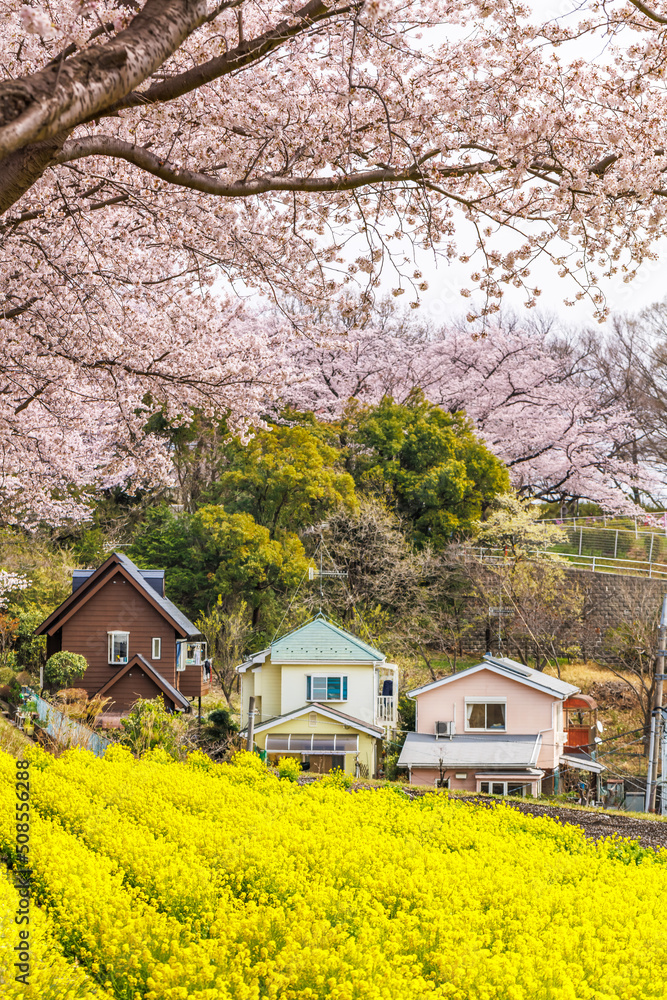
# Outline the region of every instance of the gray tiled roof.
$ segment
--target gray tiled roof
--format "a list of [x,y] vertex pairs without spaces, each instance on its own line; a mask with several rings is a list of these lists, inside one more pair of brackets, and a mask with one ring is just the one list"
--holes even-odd
[[536,684],[549,689],[560,696],[567,698],[579,690],[576,686],[538,670],[525,666],[517,661],[504,657],[496,657],[486,654],[483,661],[503,667],[506,671],[527,679]]
[[489,667],[503,674],[508,678],[544,691],[560,699],[566,699],[579,691],[578,687],[545,673],[523,665],[517,661],[504,657],[496,657],[486,653],[480,663],[438,680],[408,692],[408,696],[412,698],[424,692],[459,681],[467,675],[480,670],[485,667]]
[[421,733],[408,733],[398,763],[402,767],[438,767],[441,759],[444,767],[460,767],[492,769],[512,767],[534,767],[537,760],[542,737],[536,734],[516,735],[512,734],[464,735],[438,739],[433,735]]
[[136,565],[123,553],[116,552],[115,555],[123,567],[137,584],[140,589],[150,598],[158,603],[165,613],[182,628],[188,638],[195,638],[201,634],[196,627],[175,604],[167,598],[160,595],[144,578]]

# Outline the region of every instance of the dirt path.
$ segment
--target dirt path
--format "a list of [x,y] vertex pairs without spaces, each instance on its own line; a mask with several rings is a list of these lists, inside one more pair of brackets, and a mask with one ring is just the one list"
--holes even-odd
[[[667,822],[639,818],[635,815],[622,815],[600,811],[569,808],[565,806],[528,802],[522,803],[513,801],[506,804],[523,813],[554,818],[563,824],[569,823],[581,827],[589,838],[595,840],[617,834],[626,838],[637,839],[645,847],[667,847]],[[483,797],[472,796],[464,800],[475,804],[493,807],[496,801]]]

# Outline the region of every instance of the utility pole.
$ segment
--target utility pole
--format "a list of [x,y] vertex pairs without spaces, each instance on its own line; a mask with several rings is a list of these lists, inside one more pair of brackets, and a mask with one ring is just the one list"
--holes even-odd
[[247,735],[247,750],[252,752],[254,748],[254,725],[255,703],[255,697],[251,696],[249,699]]
[[645,802],[645,812],[655,812],[659,750],[661,743],[662,721],[663,683],[665,677],[665,658],[667,647],[667,594],[663,599],[662,610],[658,635],[658,646],[655,659],[655,675],[653,709],[651,716],[651,723],[646,795]]

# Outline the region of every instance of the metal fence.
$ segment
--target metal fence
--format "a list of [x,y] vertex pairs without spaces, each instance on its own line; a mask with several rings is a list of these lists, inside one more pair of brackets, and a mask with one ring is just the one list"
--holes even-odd
[[[564,546],[555,546],[544,549],[536,549],[526,554],[538,558],[546,558],[552,553],[567,562],[569,566],[575,569],[609,574],[646,577],[650,579],[667,579],[667,562],[651,562],[647,560],[616,558],[602,554],[591,554],[584,551],[567,551]],[[503,549],[471,548],[469,551],[486,562],[504,562],[508,557]]]
[[632,532],[636,535],[645,532],[661,532],[667,535],[667,511],[654,511],[643,516],[605,515],[586,515],[557,518],[544,518],[538,523],[574,528],[582,527],[587,528],[598,527],[608,529],[620,529]]
[[40,721],[47,724],[41,727],[59,744],[70,747],[80,747],[91,751],[98,756],[102,757],[107,748],[111,745],[111,741],[90,729],[81,723],[70,718],[34,692],[31,693],[31,700],[35,700],[37,707],[37,714]]
[[658,578],[667,573],[667,536],[657,531],[636,532],[620,528],[587,527],[581,524],[579,527],[565,526],[561,528],[563,540],[549,546],[549,550],[563,556],[575,565],[601,572],[626,572]]

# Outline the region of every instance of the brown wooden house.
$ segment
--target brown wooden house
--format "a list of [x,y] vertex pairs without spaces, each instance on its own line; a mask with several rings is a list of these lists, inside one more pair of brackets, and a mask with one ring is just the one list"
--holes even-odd
[[47,655],[64,650],[84,655],[89,665],[83,678],[75,683],[87,691],[89,697],[98,694],[114,699],[103,719],[103,724],[112,725],[140,698],[163,696],[167,709],[191,712],[191,701],[209,691],[210,678],[205,665],[206,650],[203,638],[195,626],[164,594],[164,570],[141,570],[123,553],[114,553],[97,570],[74,570],[72,593],[36,630],[36,635],[47,635]]

